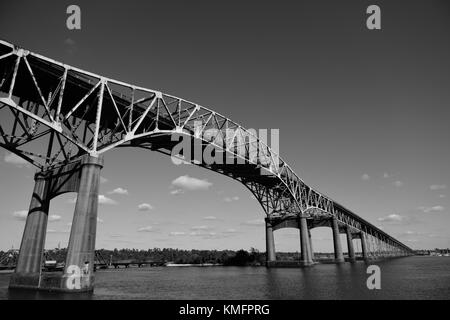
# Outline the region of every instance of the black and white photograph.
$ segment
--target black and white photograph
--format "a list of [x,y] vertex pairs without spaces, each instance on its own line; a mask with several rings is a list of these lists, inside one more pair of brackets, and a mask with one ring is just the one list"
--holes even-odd
[[441,0],[386,1],[346,0],[257,1],[253,0],[76,0],[0,0],[0,300],[124,300],[167,301],[167,315],[158,319],[268,319],[277,314],[276,302],[308,300],[450,300],[450,2]]

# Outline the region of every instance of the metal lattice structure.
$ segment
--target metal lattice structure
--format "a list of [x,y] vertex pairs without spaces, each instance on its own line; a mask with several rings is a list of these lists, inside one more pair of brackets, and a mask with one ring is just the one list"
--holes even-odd
[[[270,219],[280,219],[301,216],[307,217],[313,226],[321,226],[333,217],[338,220],[341,226],[352,228],[355,233],[363,232],[395,248],[410,252],[408,247],[357,215],[306,184],[282,158],[252,132],[219,113],[195,103],[164,93],[115,80],[76,68],[23,49],[4,41],[0,41],[0,145],[44,171],[67,164],[85,154],[96,156],[118,147],[135,147],[148,149],[171,155],[178,142],[173,136],[187,136],[200,143],[203,150],[211,146],[224,160],[224,164],[208,164],[201,160],[187,159],[184,154],[179,156],[191,163],[228,176],[244,184],[255,196]],[[231,158],[238,159],[230,164],[226,160]],[[256,150],[257,157],[252,155],[251,150]]]

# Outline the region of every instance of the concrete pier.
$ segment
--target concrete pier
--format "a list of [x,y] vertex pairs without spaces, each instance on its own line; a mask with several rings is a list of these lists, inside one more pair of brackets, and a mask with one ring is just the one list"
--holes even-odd
[[366,243],[366,238],[364,233],[362,231],[360,235],[361,243],[362,257],[365,261],[366,260],[368,259]]
[[335,255],[335,262],[337,263],[341,263],[345,261],[344,258],[341,244],[340,237],[339,228],[337,219],[334,216],[331,221],[332,228],[333,234],[334,251]]
[[45,178],[40,172],[35,175],[35,184],[22,239],[16,268],[10,279],[10,288],[38,288],[40,281],[41,268],[45,242],[48,218],[49,205],[48,192],[48,184]]
[[299,222],[301,249],[301,261],[300,261],[302,265],[307,266],[312,265],[313,263],[311,255],[311,249],[309,239],[309,232],[306,217],[300,217]]
[[[98,199],[100,175],[100,171],[103,165],[103,158],[85,155],[80,158],[66,165],[43,172],[37,173],[35,177],[35,185],[20,249],[17,268],[10,280],[9,288],[33,289],[49,291],[80,292],[92,291],[94,286],[94,262]],[[67,256],[64,273],[42,273],[43,256],[50,201],[55,197],[66,192],[77,192],[77,198],[70,236]]]
[[356,262],[354,249],[353,242],[353,237],[351,231],[352,230],[348,227],[346,227],[347,244],[348,252],[348,256],[349,262]]
[[311,231],[308,227],[309,246],[310,250],[310,256],[312,261],[314,262],[314,252],[312,242]]
[[[65,266],[62,285],[63,289],[68,289],[72,291],[92,291],[94,287],[94,278],[95,248],[97,217],[98,201],[100,177],[100,172],[103,165],[103,159],[94,157],[85,157],[82,162],[80,183],[68,246],[68,251]],[[79,280],[74,276],[81,270]]]
[[272,263],[276,261],[276,256],[274,240],[273,229],[271,222],[267,219],[266,220],[266,264],[268,267]]

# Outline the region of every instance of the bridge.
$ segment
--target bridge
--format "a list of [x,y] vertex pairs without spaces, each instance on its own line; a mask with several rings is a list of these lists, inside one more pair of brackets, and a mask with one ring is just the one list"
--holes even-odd
[[[243,184],[256,198],[265,213],[267,266],[277,266],[273,232],[282,228],[296,228],[300,229],[301,266],[311,266],[314,262],[310,233],[311,228],[326,226],[332,228],[335,263],[345,262],[339,234],[347,234],[348,260],[355,261],[353,240],[361,241],[363,259],[405,256],[413,254],[410,248],[330,198],[307,185],[281,157],[251,131],[219,113],[195,103],[164,93],[115,80],[68,65],[18,47],[6,41],[0,41],[0,145],[38,168],[34,188],[20,248],[17,266],[10,282],[10,288],[22,288],[76,292],[93,291],[93,272],[100,170],[104,165],[103,154],[113,148],[126,147],[141,148],[162,153],[227,176]],[[50,200],[66,192],[76,192],[77,196],[64,271],[58,276],[45,276],[40,271]],[[199,145],[202,152],[207,150],[217,161],[212,163],[198,156],[194,149]],[[191,138],[189,147],[178,153],[174,150],[183,137]]]

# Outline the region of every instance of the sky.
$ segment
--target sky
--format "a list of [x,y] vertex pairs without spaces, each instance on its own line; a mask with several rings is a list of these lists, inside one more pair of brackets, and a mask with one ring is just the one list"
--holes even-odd
[[[175,95],[213,109],[248,128],[261,129],[280,129],[280,155],[304,181],[414,249],[450,247],[450,146],[450,89],[450,5],[444,1],[225,1],[46,1],[14,1],[0,2],[0,38],[62,62],[115,79]],[[264,212],[248,190],[237,182],[213,172],[192,166],[176,166],[165,156],[154,152],[125,148],[106,152],[102,177],[96,248],[139,248],[169,247],[187,249],[265,249]],[[19,247],[33,186],[34,169],[4,150],[0,150],[0,250]],[[74,206],[75,194],[65,194],[53,200],[50,209],[46,249],[67,245]],[[275,232],[276,249],[280,251],[300,251],[299,230],[284,229]],[[314,251],[331,252],[333,247],[330,228],[312,229]],[[381,30],[368,30],[366,8],[375,2],[381,9]],[[73,3],[81,7],[81,30],[68,30],[66,8]],[[345,238],[342,234],[342,245],[346,249]]]

